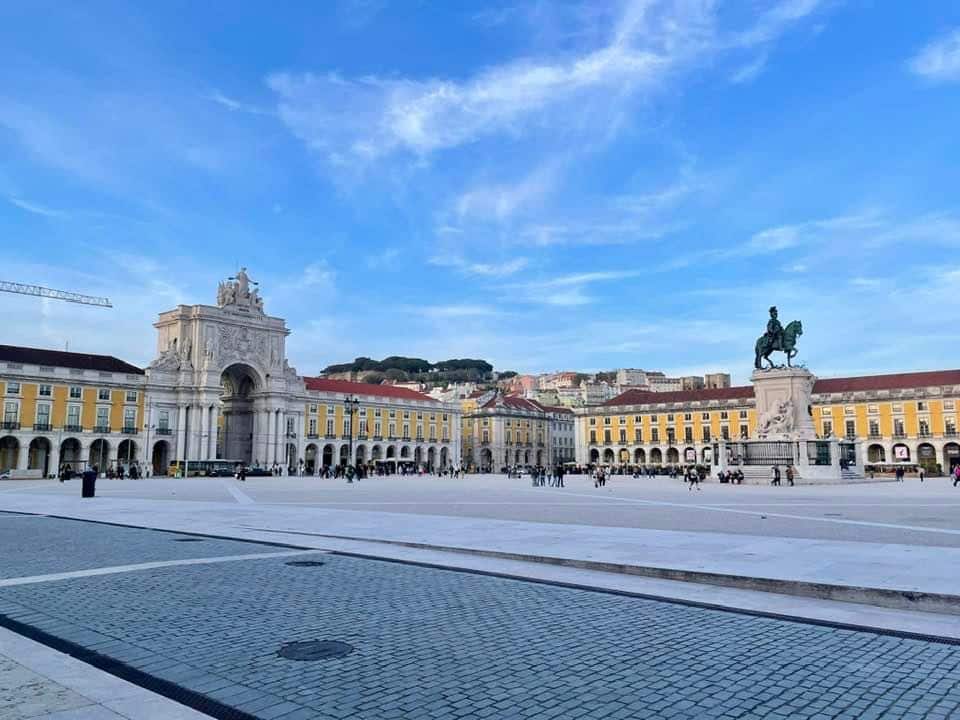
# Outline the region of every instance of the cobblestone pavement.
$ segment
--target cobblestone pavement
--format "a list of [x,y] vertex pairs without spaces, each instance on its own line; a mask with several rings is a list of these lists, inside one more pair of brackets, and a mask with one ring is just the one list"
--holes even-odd
[[[324,554],[321,567],[295,567],[282,557],[202,566],[178,566],[0,588],[0,614],[111,657],[263,719],[338,718],[376,719],[403,718],[944,718],[960,716],[960,647],[689,607],[683,605],[382,561]],[[97,558],[109,566],[131,561],[131,549],[162,554],[173,544],[169,534],[69,522],[72,541],[61,547],[65,559],[81,557],[88,537],[116,537],[117,560],[104,551]],[[355,647],[349,656],[306,663],[277,656],[284,642],[337,639]],[[20,552],[29,556],[29,535],[68,531],[55,519],[22,521]],[[183,543],[197,552],[206,543]],[[30,576],[29,559],[18,560]]]

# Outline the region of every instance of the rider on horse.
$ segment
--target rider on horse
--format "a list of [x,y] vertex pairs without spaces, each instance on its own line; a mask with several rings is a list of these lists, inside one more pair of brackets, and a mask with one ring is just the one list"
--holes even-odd
[[768,339],[769,343],[768,347],[779,350],[783,349],[783,328],[778,319],[778,311],[775,305],[769,308],[770,318],[767,324],[766,335]]

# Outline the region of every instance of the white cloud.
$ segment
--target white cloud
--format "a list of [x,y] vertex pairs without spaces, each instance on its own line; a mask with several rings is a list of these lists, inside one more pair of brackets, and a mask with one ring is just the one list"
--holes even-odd
[[487,305],[465,304],[451,304],[449,305],[415,306],[408,307],[408,312],[434,319],[442,319],[489,316],[500,314],[498,310]]
[[483,220],[505,220],[522,209],[540,201],[555,187],[558,174],[558,165],[553,162],[536,169],[517,183],[509,184],[479,185],[464,192],[457,197],[454,203],[455,212],[461,221],[466,218],[473,217]]
[[766,66],[768,58],[764,53],[750,62],[737,69],[730,77],[730,81],[735,84],[744,84],[750,82],[760,75]]
[[268,76],[267,83],[277,96],[279,115],[293,133],[338,166],[352,161],[369,161],[400,151],[422,156],[468,143],[493,134],[519,135],[532,125],[560,124],[567,129],[586,121],[592,132],[597,122],[608,123],[617,113],[603,112],[639,90],[656,88],[672,70],[710,46],[713,18],[709,3],[632,1],[612,31],[607,43],[593,49],[556,58],[521,58],[485,69],[466,79],[368,77],[346,78],[332,71],[322,74],[281,72]]
[[744,47],[752,47],[772,42],[785,32],[790,26],[811,15],[824,4],[822,0],[781,0],[759,15],[753,26],[744,31],[733,34],[730,39],[731,44]]
[[63,217],[66,213],[32,202],[28,202],[17,197],[9,196],[6,199],[9,203],[25,211],[30,213],[47,217]]
[[215,90],[206,96],[207,99],[231,111],[246,113],[254,115],[273,115],[271,111],[228,97],[219,91]]
[[960,29],[957,29],[933,41],[925,47],[913,58],[909,62],[909,68],[916,74],[933,81],[960,81]]
[[459,256],[453,255],[438,255],[428,259],[429,263],[436,266],[454,268],[465,274],[488,277],[503,277],[515,274],[527,267],[529,261],[524,257],[518,257],[498,263],[470,262]]

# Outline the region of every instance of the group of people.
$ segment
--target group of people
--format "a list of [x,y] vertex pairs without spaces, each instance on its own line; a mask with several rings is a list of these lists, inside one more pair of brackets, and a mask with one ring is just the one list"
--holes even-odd
[[796,471],[792,464],[788,464],[782,473],[779,466],[775,464],[772,466],[771,473],[771,485],[776,486],[780,486],[782,483],[782,478],[785,477],[790,487],[795,485],[794,481],[796,476]]
[[739,468],[735,471],[727,470],[718,472],[718,479],[720,483],[738,484],[742,484],[745,476],[743,472]]
[[[106,478],[123,480],[124,478],[133,479],[138,479],[145,476],[138,462],[134,461],[126,469],[123,464],[110,465],[105,472]],[[70,480],[80,475],[85,471],[75,472],[70,463],[64,463],[59,469],[57,476],[60,482],[65,482]],[[96,469],[98,466],[91,466]]]
[[564,471],[561,465],[552,469],[539,466],[531,470],[532,485],[535,487],[565,487],[564,482]]

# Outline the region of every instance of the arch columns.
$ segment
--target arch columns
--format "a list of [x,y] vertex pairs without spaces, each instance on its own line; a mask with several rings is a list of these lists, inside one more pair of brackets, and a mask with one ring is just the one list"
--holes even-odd
[[176,459],[181,462],[185,461],[186,441],[187,407],[185,404],[179,404],[178,409],[177,428]]

